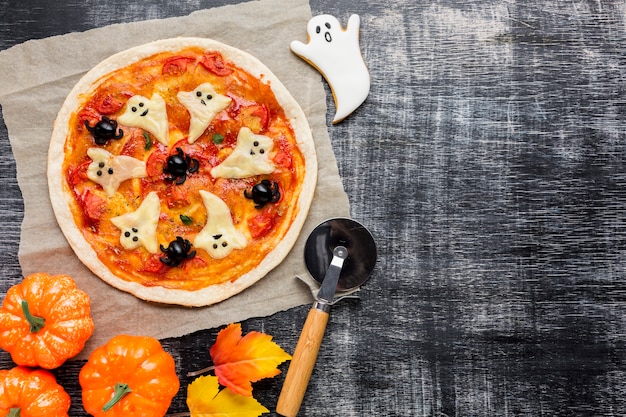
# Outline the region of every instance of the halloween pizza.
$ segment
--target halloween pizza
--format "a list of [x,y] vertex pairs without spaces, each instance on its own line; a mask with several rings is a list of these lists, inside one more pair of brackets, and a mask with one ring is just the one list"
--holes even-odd
[[114,287],[150,301],[191,306],[209,305],[228,298],[258,281],[285,258],[299,235],[313,197],[317,173],[317,161],[312,136],[303,111],[276,76],[257,59],[240,50],[212,40],[195,38],[177,38],[158,41],[123,51],[101,62],[84,76],[70,92],[55,121],[48,157],[48,178],[51,201],[59,226],[79,259],[99,277]]

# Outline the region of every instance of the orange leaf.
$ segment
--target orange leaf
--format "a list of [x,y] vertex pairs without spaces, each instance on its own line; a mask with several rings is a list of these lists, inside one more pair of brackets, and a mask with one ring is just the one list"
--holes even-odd
[[215,344],[211,347],[210,352],[215,369],[215,373],[219,380],[219,383],[229,388],[235,393],[245,396],[252,396],[252,383],[264,378],[274,377],[280,373],[278,365],[292,357],[273,341],[271,336],[260,332],[252,331],[242,338],[241,324],[231,324],[219,332]]
[[230,416],[237,417],[257,417],[264,413],[269,413],[269,410],[264,407],[252,397],[245,397],[234,393],[227,389],[220,391],[217,377],[211,376],[204,376],[196,379],[188,386],[187,397],[187,404],[190,411],[191,417],[226,417]]

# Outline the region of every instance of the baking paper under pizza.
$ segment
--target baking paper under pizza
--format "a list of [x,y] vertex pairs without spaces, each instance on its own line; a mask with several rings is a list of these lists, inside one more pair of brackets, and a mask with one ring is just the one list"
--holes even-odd
[[60,227],[79,259],[104,281],[145,300],[193,306],[209,305],[230,297],[258,281],[286,257],[296,240],[309,210],[316,183],[317,163],[312,135],[303,111],[273,73],[252,55],[212,40],[196,38],[180,38],[158,41],[121,52],[98,64],[77,83],[64,103],[55,122],[48,155],[48,178],[51,201]]

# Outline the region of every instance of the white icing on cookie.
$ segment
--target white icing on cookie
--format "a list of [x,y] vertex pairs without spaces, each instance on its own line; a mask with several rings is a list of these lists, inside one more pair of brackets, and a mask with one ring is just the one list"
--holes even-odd
[[166,106],[164,99],[158,93],[154,93],[150,99],[140,95],[136,95],[130,98],[127,103],[123,114],[118,117],[117,122],[130,127],[138,127],[143,129],[154,135],[157,140],[164,145],[168,147],[169,137],[169,130]]
[[217,196],[207,191],[201,190],[199,192],[208,213],[207,223],[199,234],[195,237],[194,244],[197,247],[206,250],[210,256],[216,259],[221,259],[225,257],[235,249],[243,249],[247,244],[247,239],[241,232],[236,229],[233,223],[230,210],[226,203]]
[[218,94],[210,83],[203,83],[195,88],[193,91],[185,92],[181,91],[177,95],[178,100],[186,107],[191,116],[188,142],[193,143],[201,136],[218,112],[225,109],[231,103],[232,99],[224,95]]
[[136,211],[127,213],[116,217],[111,218],[111,223],[121,230],[120,240],[121,246],[128,250],[132,250],[143,245],[149,253],[158,253],[158,242],[156,233],[160,211],[160,205],[157,193],[153,191],[149,193]]
[[359,37],[360,17],[355,14],[350,16],[347,27],[343,30],[339,21],[331,15],[319,15],[312,18],[307,25],[307,31],[309,40],[307,44],[297,41],[293,41],[290,46],[292,51],[311,64],[322,74],[327,81],[333,93],[336,109],[333,123],[338,123],[350,114],[363,103],[369,93],[370,85],[370,78],[368,70],[361,54],[359,43]]
[[270,153],[273,148],[273,140],[267,136],[255,134],[247,127],[242,127],[238,134],[236,146],[230,155],[220,164],[211,169],[211,175],[215,178],[244,178],[256,175],[267,174],[271,173],[275,170],[275,166],[270,160]]
[[122,182],[132,178],[141,178],[147,176],[146,168],[146,164],[142,161],[132,157],[123,155],[115,156],[106,150],[99,148],[88,148],[87,153],[92,160],[87,169],[87,177],[96,183],[101,185],[106,193],[109,197],[113,196]]

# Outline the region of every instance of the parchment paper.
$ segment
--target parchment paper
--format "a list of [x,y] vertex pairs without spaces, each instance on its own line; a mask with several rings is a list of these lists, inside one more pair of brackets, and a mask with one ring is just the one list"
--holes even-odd
[[[39,271],[68,274],[76,280],[79,287],[90,295],[96,330],[80,357],[85,357],[96,347],[106,342],[112,336],[123,333],[152,336],[158,338],[174,337],[248,318],[264,316],[312,301],[310,289],[294,277],[307,275],[302,256],[305,237],[320,222],[330,217],[349,215],[348,200],[339,177],[326,126],[326,102],[321,77],[314,69],[290,52],[289,43],[294,40],[306,41],[306,24],[312,15],[307,0],[263,0],[199,11],[183,17],[113,25],[93,30],[26,42],[0,53],[0,101],[17,165],[17,177],[24,199],[25,211],[19,252],[20,262],[24,275]],[[119,51],[154,40],[178,36],[195,36],[212,38],[251,53],[267,65],[285,85],[304,110],[312,128],[319,160],[318,183],[312,208],[299,240],[285,261],[259,282],[240,294],[213,306],[198,308],[162,305],[143,301],[107,285],[82,265],[67,243],[56,222],[49,199],[46,175],[46,157],[54,119],[66,96],[82,75],[102,60]]]

